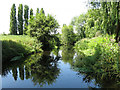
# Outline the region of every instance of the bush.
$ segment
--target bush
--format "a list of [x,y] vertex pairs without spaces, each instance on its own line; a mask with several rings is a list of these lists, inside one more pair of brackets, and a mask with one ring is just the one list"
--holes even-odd
[[[76,58],[76,63],[78,64],[75,64],[79,66],[79,64],[81,64],[80,66],[86,68],[83,66],[87,66],[85,67],[90,69],[88,70],[95,71],[100,70],[101,72],[105,72],[118,71],[118,64],[119,60],[118,49],[119,47],[117,43],[115,43],[114,36],[115,35],[111,36],[105,35],[107,36],[101,37],[97,37],[90,39],[86,39],[78,41],[75,45],[75,47],[74,47],[77,52],[78,56],[76,56],[80,58]],[[83,56],[84,53],[84,58]],[[81,54],[82,52],[82,56]]]

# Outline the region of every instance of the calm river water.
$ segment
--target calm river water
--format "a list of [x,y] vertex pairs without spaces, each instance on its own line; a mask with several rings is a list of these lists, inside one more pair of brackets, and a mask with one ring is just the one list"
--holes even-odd
[[67,51],[64,47],[62,50],[49,52],[44,52],[44,54],[36,54],[32,55],[27,58],[24,59],[20,61],[13,61],[9,63],[4,63],[3,65],[2,82],[2,88],[42,88],[40,87],[45,88],[99,88],[100,86],[96,83],[94,78],[89,82],[85,81],[85,75],[79,73],[73,69],[72,63],[74,63],[73,59],[75,58],[76,53],[72,50],[67,49]]

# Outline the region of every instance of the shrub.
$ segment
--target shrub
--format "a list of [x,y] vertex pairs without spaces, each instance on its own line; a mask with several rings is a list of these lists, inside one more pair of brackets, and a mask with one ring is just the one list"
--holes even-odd
[[[75,65],[79,66],[79,64],[81,64],[80,66],[85,68],[85,67],[92,71],[98,71],[105,72],[118,71],[118,61],[119,63],[118,59],[119,61],[118,49],[119,47],[117,43],[115,43],[114,36],[115,35],[111,36],[105,35],[107,36],[101,37],[96,37],[91,39],[87,39],[86,38],[87,42],[86,44],[85,40],[81,40],[76,43],[74,49],[75,47],[75,49],[77,52],[79,56],[79,58],[76,58],[76,62],[77,64]],[[84,58],[83,56],[84,53]],[[82,52],[82,56],[81,54]]]

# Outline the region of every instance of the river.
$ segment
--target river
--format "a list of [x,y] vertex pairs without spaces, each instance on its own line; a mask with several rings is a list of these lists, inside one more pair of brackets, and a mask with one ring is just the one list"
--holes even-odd
[[[20,61],[13,61],[8,63],[3,63],[2,74],[2,88],[101,88],[101,86],[97,83],[95,78],[93,78],[89,80],[85,73],[80,73],[75,69],[73,65],[74,63],[74,58],[76,57],[76,53],[72,48],[68,48],[62,47],[62,49],[58,50],[54,50],[50,52],[48,51],[43,52],[45,53],[39,54],[40,53],[32,55],[26,58],[24,58]],[[97,80],[98,82],[101,80]]]

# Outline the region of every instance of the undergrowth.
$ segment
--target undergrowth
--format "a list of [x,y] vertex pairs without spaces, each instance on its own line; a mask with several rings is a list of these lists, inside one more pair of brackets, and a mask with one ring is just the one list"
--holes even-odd
[[111,36],[107,35],[103,37],[101,37],[101,36],[90,39],[83,39],[79,41],[75,44],[75,47],[74,47],[77,53],[77,57],[75,59],[75,65],[76,67],[80,67],[85,69],[85,68],[89,71],[101,72],[105,72],[120,71],[118,70],[119,68],[119,62],[120,64],[119,56],[119,52],[118,54],[119,50],[118,51],[119,46],[117,42],[116,44],[115,41],[114,37],[116,36],[113,35]]

